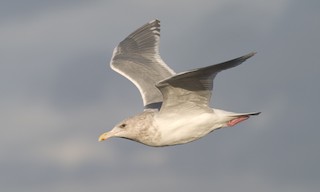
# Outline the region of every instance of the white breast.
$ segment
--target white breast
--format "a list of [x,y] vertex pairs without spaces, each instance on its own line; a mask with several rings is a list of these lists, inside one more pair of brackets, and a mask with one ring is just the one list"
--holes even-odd
[[201,113],[197,115],[193,114],[188,115],[184,114],[166,114],[166,116],[155,116],[155,123],[160,133],[161,137],[160,141],[161,145],[170,145],[181,144],[193,141],[198,139],[206,135],[215,129],[221,127],[221,124],[219,122],[219,118],[213,113]]

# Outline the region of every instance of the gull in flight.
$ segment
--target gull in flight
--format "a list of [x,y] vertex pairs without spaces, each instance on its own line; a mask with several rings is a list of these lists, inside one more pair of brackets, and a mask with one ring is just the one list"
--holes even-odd
[[213,108],[209,107],[213,86],[213,81],[215,77],[219,72],[239,65],[256,53],[253,52],[238,58],[217,64],[180,73],[176,73],[164,63],[159,54],[160,28],[160,20],[154,20],[139,28],[123,40],[119,44],[114,50],[110,64],[112,69],[124,76],[134,83],[139,90],[143,99],[144,111],[122,121],[118,124],[110,131],[104,133],[99,137],[99,141],[105,140],[111,137],[117,137],[129,139],[146,145],[156,147],[183,144],[194,141],[203,137],[211,132],[220,128],[233,126],[247,119],[251,116],[260,114],[260,112],[248,113],[236,113]]

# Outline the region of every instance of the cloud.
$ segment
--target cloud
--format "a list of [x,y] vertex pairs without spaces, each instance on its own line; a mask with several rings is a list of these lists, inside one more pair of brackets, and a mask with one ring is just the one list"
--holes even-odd
[[[298,3],[290,1],[186,1],[152,1],[140,0],[135,2],[103,1],[80,2],[70,1],[47,2],[27,1],[25,8],[15,9],[15,1],[8,2],[9,11],[1,12],[9,17],[0,19],[0,50],[1,132],[0,149],[2,153],[0,184],[2,191],[67,191],[110,190],[125,191],[133,189],[144,191],[189,191],[213,189],[217,190],[276,191],[311,191],[318,188],[319,171],[316,167],[320,157],[317,152],[319,129],[314,128],[318,106],[317,100],[319,93],[314,83],[318,81],[317,58],[319,26],[315,19],[319,14],[314,3]],[[150,148],[130,141],[115,139],[101,143],[96,142],[99,134],[112,128],[118,121],[141,110],[142,104],[138,90],[128,81],[107,67],[114,46],[137,27],[154,18],[159,18],[162,22],[161,52],[164,60],[178,72],[230,59],[255,49],[259,53],[240,67],[219,75],[215,84],[213,106],[237,111],[262,110],[261,115],[233,128],[220,130],[194,143],[170,148]]]

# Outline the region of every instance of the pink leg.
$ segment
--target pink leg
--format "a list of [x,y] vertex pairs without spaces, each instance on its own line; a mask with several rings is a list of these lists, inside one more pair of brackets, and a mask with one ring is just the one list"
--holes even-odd
[[241,116],[237,117],[234,119],[230,120],[227,124],[229,126],[233,126],[249,118],[248,114],[247,116]]

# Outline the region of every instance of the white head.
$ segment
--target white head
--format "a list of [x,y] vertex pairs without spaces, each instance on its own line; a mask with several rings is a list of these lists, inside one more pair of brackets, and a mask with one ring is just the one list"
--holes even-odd
[[149,137],[154,135],[150,132],[154,129],[150,129],[152,128],[151,120],[153,116],[153,113],[147,112],[143,112],[138,115],[128,118],[122,121],[118,124],[110,131],[104,133],[100,135],[99,140],[99,141],[103,141],[109,138],[114,137],[119,137],[128,139],[143,143],[150,139]]
[[135,133],[136,127],[135,123],[133,123],[132,119],[127,119],[122,121],[118,124],[111,130],[100,135],[99,140],[99,141],[103,141],[109,138],[114,137],[119,137],[135,140]]

